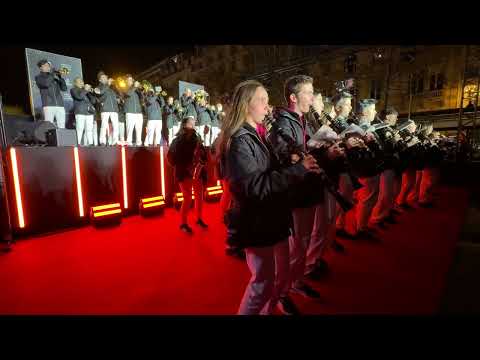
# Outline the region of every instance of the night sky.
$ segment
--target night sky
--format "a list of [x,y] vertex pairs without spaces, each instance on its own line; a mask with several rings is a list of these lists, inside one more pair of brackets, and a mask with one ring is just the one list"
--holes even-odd
[[0,50],[0,65],[2,70],[0,74],[0,92],[3,97],[4,105],[21,106],[26,112],[30,113],[28,85],[28,79],[25,61],[25,47],[36,49],[73,57],[80,58],[82,62],[84,79],[87,83],[96,84],[96,75],[99,70],[103,70],[110,75],[130,73],[134,74],[142,71],[155,64],[164,58],[192,48],[194,46],[157,45],[127,46],[98,46],[94,47],[88,46],[53,46],[37,44],[26,44],[22,46],[2,46]]

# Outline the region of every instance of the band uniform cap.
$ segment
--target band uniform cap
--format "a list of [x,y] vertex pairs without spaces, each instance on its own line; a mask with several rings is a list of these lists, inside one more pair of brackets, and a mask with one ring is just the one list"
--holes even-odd
[[349,124],[351,125],[340,134],[340,137],[345,137],[352,136],[356,135],[361,137],[365,136],[366,133],[365,132],[362,128],[355,124]]
[[360,105],[363,107],[370,106],[368,105],[373,105],[377,103],[377,100],[375,99],[363,99],[359,101]]

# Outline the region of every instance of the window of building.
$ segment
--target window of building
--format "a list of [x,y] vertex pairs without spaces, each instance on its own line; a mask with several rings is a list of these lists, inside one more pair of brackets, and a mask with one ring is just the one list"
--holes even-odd
[[430,77],[430,83],[429,90],[432,91],[436,89],[436,78],[437,78],[436,74],[432,74]]
[[352,73],[356,72],[357,62],[357,58],[355,54],[351,55],[350,55],[345,59],[344,64],[344,72],[347,73]]
[[436,89],[439,90],[443,89],[445,81],[445,79],[443,73],[439,73],[437,74]]
[[377,80],[373,79],[375,80],[371,80],[370,89],[370,98],[380,100],[381,98],[381,81]]
[[424,89],[424,75],[422,71],[418,76],[417,79],[417,89],[416,93],[423,93]]

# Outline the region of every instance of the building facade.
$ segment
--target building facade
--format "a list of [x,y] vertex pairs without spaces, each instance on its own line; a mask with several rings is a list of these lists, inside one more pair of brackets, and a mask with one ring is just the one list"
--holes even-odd
[[[335,93],[335,82],[349,78],[355,78],[357,98],[376,98],[378,102],[377,109],[384,109],[386,105],[392,105],[405,117],[429,119],[434,115],[435,127],[439,126],[444,129],[456,129],[459,120],[453,114],[473,100],[475,105],[478,97],[478,67],[469,72],[465,70],[468,51],[466,46],[456,45],[414,46],[330,46],[322,45],[304,46],[282,45],[224,45],[196,47],[192,53],[184,53],[165,60],[137,75],[137,79],[146,79],[155,84],[160,84],[175,97],[178,97],[178,80],[204,85],[211,98],[212,102],[220,100],[225,93],[231,93],[237,83],[246,79],[258,79],[268,87],[271,105],[284,105],[283,92],[283,83],[287,77],[297,74],[306,74],[314,77],[314,88],[328,97]],[[467,127],[472,116],[467,113],[465,122]],[[445,121],[440,116],[443,112],[450,114]],[[464,98],[462,103],[462,91],[465,87]]]

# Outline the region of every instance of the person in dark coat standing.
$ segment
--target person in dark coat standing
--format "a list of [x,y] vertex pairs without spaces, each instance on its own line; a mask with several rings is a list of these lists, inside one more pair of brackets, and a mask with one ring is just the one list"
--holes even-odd
[[200,137],[196,132],[194,126],[194,118],[190,116],[183,119],[180,130],[170,145],[167,157],[170,164],[174,167],[175,181],[179,183],[183,196],[183,200],[181,208],[181,222],[180,229],[189,234],[194,233],[187,221],[188,212],[190,208],[192,199],[192,186],[195,194],[195,210],[197,217],[197,225],[203,228],[209,227],[202,219],[203,189],[207,174],[206,170],[207,154]]
[[227,225],[232,234],[232,244],[245,249],[247,264],[251,273],[251,278],[246,289],[238,311],[240,315],[271,314],[277,304],[280,295],[288,284],[289,268],[289,254],[288,237],[290,233],[290,217],[291,211],[285,199],[288,188],[300,183],[308,171],[319,171],[316,161],[310,156],[306,156],[302,161],[286,166],[279,166],[271,149],[259,136],[255,127],[262,123],[269,110],[268,95],[262,84],[254,80],[248,80],[237,85],[233,98],[233,106],[223,127],[218,144],[218,152],[225,177],[232,195],[232,204],[226,215]]
[[182,107],[185,110],[184,115],[185,117],[192,116],[194,117],[195,121],[197,121],[197,113],[195,108],[193,95],[191,89],[187,88],[182,96],[181,95],[180,102]]
[[147,93],[145,97],[145,107],[147,120],[147,124],[146,135],[144,144],[145,146],[154,145],[156,146],[161,144],[162,120],[162,113],[165,106],[165,102],[164,98],[153,93],[153,91]]
[[96,100],[95,96],[92,94],[90,85],[85,85],[81,78],[78,77],[74,79],[74,86],[70,91],[74,104],[75,124],[78,144],[82,144],[82,139],[85,134],[86,140],[87,138],[86,144],[90,146],[93,145],[93,128],[95,109],[94,104]]
[[58,71],[52,72],[51,64],[45,58],[37,63],[41,73],[35,77],[35,81],[40,91],[44,115],[44,120],[54,123],[54,119],[58,128],[65,128],[65,110],[62,92],[67,91],[67,86],[65,81],[62,77],[62,74]]

